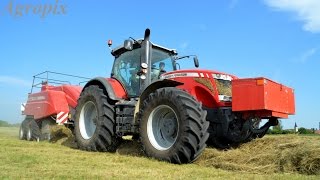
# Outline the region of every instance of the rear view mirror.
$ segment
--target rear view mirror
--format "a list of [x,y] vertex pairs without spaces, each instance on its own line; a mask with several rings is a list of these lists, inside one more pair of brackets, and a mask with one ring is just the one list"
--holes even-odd
[[199,66],[199,62],[197,56],[195,56],[194,59],[194,64],[197,69]]
[[124,48],[127,50],[131,51],[133,48],[133,41],[131,40],[125,40],[124,43]]

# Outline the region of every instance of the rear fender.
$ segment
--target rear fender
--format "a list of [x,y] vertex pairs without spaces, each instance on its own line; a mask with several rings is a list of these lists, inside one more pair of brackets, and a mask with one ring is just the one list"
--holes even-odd
[[87,87],[92,85],[96,85],[105,90],[106,93],[111,100],[115,100],[117,101],[123,99],[127,99],[127,94],[121,83],[114,79],[110,78],[96,77],[88,82],[84,87],[82,91]]

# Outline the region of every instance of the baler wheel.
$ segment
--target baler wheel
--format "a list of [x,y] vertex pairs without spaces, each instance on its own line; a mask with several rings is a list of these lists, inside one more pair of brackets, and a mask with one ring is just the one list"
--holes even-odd
[[81,94],[76,108],[75,119],[75,127],[74,131],[77,144],[80,149],[90,151],[105,151],[114,152],[120,144],[120,140],[117,136],[115,132],[116,130],[114,105],[112,103],[104,93],[103,89],[96,85],[92,85],[85,88]]
[[26,138],[26,133],[25,128],[22,127],[22,123],[20,126],[19,133],[19,139],[21,140],[25,140]]
[[176,88],[168,87],[166,88],[161,88],[150,94],[143,103],[140,110],[139,126],[141,147],[147,156],[161,160],[179,164],[191,162],[198,158],[206,146],[206,142],[209,136],[207,131],[209,123],[206,119],[206,111],[202,110],[202,105],[186,92]]
[[22,140],[26,140],[27,138],[27,132],[29,119],[25,119],[21,124],[20,126],[19,133],[19,139]]
[[38,141],[40,140],[41,132],[39,127],[36,121],[31,117],[27,117],[27,118],[31,118],[30,119],[27,126],[27,130],[26,139],[29,141],[34,141],[34,140]]
[[47,119],[43,119],[41,122],[41,132],[42,138],[40,139],[45,140],[46,140],[50,141],[53,137],[52,136],[51,128],[54,126],[56,126],[56,125],[55,121],[49,118],[45,118]]

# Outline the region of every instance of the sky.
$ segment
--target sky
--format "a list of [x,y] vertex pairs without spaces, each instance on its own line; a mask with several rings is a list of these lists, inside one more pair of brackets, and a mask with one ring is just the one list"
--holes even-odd
[[151,41],[160,45],[177,50],[180,55],[197,54],[200,62],[200,68],[220,71],[232,74],[241,78],[254,77],[266,77],[295,89],[296,107],[296,114],[282,121],[284,128],[293,128],[295,121],[299,127],[314,128],[319,128],[320,117],[318,113],[320,96],[318,92],[320,72],[320,0],[260,0],[252,1],[248,0],[198,1],[191,0],[181,1],[171,1],[167,0],[157,1],[140,1],[80,0],[76,1],[66,0],[0,0],[0,119],[15,123],[20,122],[24,119],[20,111],[20,104],[26,101],[27,95],[30,91],[33,75],[47,70],[89,77],[103,76],[109,78],[113,60],[107,45],[107,39],[113,39],[113,47],[120,46],[127,37],[142,38],[145,28],[151,28]]

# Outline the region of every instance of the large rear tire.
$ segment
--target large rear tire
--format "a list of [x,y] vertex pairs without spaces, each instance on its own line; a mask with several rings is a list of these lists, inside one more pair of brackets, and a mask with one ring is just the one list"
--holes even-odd
[[206,119],[206,111],[203,110],[201,103],[197,102],[192,96],[185,92],[176,88],[168,87],[159,89],[149,95],[147,99],[143,103],[140,109],[139,129],[140,133],[140,140],[142,148],[146,155],[157,159],[179,164],[191,162],[198,158],[206,146],[206,142],[209,136],[207,131],[209,123]]
[[77,144],[80,149],[90,151],[105,151],[114,152],[117,148],[120,142],[115,132],[116,128],[114,107],[106,95],[104,94],[103,90],[97,86],[93,85],[84,89],[80,96],[76,109],[75,118],[75,127],[74,131]]

